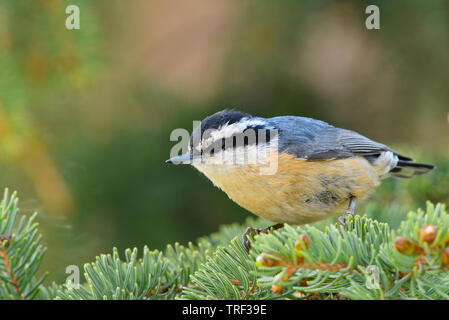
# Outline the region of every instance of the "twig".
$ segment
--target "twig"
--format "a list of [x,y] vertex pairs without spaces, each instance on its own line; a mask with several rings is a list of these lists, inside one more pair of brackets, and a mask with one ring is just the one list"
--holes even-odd
[[18,280],[15,274],[11,272],[9,257],[6,251],[11,240],[11,236],[0,236],[0,242],[7,241],[7,243],[5,246],[1,246],[0,249],[0,255],[3,261],[4,266],[12,285],[15,288],[16,292],[19,296],[21,295],[20,288],[18,281]]

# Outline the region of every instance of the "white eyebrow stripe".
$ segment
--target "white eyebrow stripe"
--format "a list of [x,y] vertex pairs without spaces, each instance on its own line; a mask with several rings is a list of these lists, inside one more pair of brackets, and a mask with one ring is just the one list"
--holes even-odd
[[212,132],[211,135],[214,139],[224,138],[228,138],[232,136],[237,133],[241,133],[247,128],[251,126],[264,125],[267,123],[261,120],[253,119],[243,118],[243,122],[242,120],[238,122],[231,124],[226,123],[221,127],[217,130]]
[[[268,124],[264,120],[246,118],[243,118],[238,122],[230,124],[227,123],[221,126],[219,129],[213,130],[210,133],[210,137],[202,142],[202,148],[206,148],[211,145],[215,141],[217,141],[224,138],[225,139],[230,137],[237,133],[241,133],[247,128],[251,126],[256,126],[261,125],[266,126],[267,130],[273,128],[266,125]],[[198,147],[197,150],[201,150]]]

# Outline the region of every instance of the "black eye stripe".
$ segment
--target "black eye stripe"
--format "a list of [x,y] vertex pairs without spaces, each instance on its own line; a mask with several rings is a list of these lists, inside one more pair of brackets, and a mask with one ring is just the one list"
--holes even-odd
[[[262,120],[254,119],[249,115],[233,110],[225,110],[208,117],[202,121],[201,125],[195,129],[190,138],[190,143],[191,149],[205,149],[223,150],[227,148],[245,147],[251,145],[257,145],[260,143],[267,143],[273,138],[270,130],[277,130],[269,124]],[[228,130],[233,130],[226,127],[235,123],[238,123],[236,129],[240,127],[242,131],[236,132],[232,135],[224,138],[222,137],[211,143],[210,138],[217,134],[220,135],[220,131],[223,130],[223,135]],[[247,127],[243,127],[246,123]],[[194,136],[198,138],[194,140]]]
[[235,148],[241,146],[245,146],[257,144],[259,143],[259,138],[261,137],[265,138],[263,140],[264,143],[268,143],[272,137],[271,138],[271,133],[269,129],[261,128],[255,131],[255,135],[253,136],[244,133],[249,129],[247,128],[240,134],[235,134],[231,136],[226,138],[222,138],[218,140],[214,143],[219,149],[220,145],[222,150],[230,147]]

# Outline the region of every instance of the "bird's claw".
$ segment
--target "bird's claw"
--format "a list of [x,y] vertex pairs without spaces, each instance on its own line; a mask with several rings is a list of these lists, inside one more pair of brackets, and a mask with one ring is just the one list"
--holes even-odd
[[243,233],[242,237],[243,243],[245,247],[247,252],[249,252],[251,247],[251,245],[248,236],[251,234],[255,233],[259,233],[260,232],[259,229],[255,229],[251,227],[248,227],[244,233]]
[[339,224],[344,228],[346,229],[348,227],[346,223],[345,222],[346,217],[351,216],[353,217],[354,216],[354,212],[353,212],[349,210],[348,210],[344,213],[346,214],[341,215],[338,219]]
[[251,244],[249,240],[248,236],[252,234],[267,233],[270,231],[276,230],[283,227],[284,226],[283,222],[275,225],[264,228],[256,228],[248,227],[242,236],[243,243],[248,253],[250,253],[249,252],[251,248]]

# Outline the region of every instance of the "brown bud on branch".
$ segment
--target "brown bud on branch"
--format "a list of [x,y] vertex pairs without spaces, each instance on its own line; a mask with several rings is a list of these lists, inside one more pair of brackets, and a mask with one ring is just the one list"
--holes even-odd
[[419,230],[418,235],[420,241],[425,242],[430,244],[431,243],[435,240],[437,232],[436,228],[432,225],[425,225]]
[[[295,248],[299,251],[300,251],[304,248],[302,248],[302,244],[303,243],[306,249],[308,249],[310,246],[310,238],[305,234],[301,234],[299,239],[295,242]],[[302,241],[302,243],[300,242]]]

